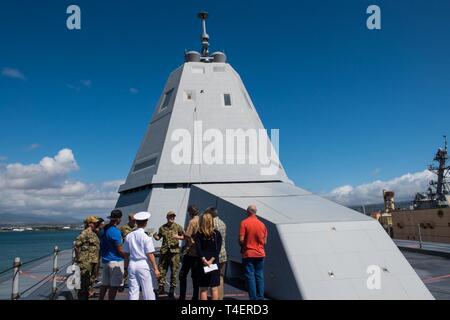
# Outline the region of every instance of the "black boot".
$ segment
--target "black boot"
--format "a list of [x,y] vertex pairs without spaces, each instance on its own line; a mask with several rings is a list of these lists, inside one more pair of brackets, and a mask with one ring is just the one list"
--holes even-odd
[[165,290],[164,286],[159,286],[158,291],[158,295],[164,295],[166,293]]
[[170,287],[169,293],[168,296],[170,299],[174,299],[174,293],[175,289],[174,287]]

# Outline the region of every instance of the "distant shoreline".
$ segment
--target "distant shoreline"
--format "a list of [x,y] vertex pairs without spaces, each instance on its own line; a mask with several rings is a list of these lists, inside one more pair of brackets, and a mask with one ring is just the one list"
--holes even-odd
[[29,232],[55,231],[73,231],[80,230],[80,232],[83,228],[82,227],[77,225],[78,226],[1,226],[0,228],[0,232],[14,233]]

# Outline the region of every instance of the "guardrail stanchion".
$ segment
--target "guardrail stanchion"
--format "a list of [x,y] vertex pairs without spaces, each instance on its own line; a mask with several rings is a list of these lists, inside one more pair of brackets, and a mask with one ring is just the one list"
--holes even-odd
[[59,250],[58,246],[56,246],[54,247],[53,264],[53,274],[52,291],[53,297],[56,297],[57,290],[57,286],[56,277],[58,270],[58,256]]
[[19,287],[19,275],[20,271],[21,263],[20,257],[16,257],[14,260],[13,267],[13,273],[12,288],[11,299],[13,300],[17,300],[20,298]]
[[420,224],[416,225],[418,226],[418,230],[419,242],[419,246],[421,250],[422,248],[422,239],[421,232],[421,228]]
[[76,241],[73,241],[72,252],[72,263],[74,263],[76,259],[76,254],[75,247]]

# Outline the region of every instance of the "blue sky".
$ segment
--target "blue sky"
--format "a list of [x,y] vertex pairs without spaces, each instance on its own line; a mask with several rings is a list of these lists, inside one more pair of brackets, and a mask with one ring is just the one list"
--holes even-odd
[[[212,50],[225,50],[231,64],[240,74],[266,128],[280,128],[280,156],[289,176],[298,185],[318,193],[325,193],[344,185],[356,186],[377,180],[388,181],[405,174],[423,171],[442,141],[442,134],[449,134],[450,98],[450,25],[448,21],[450,2],[437,0],[427,1],[267,1],[119,1],[5,0],[0,3],[0,69],[4,73],[0,78],[0,162],[31,164],[46,156],[52,157],[65,147],[72,150],[80,169],[70,173],[70,178],[94,184],[125,178],[169,73],[182,63],[184,49],[199,49],[200,23],[195,14],[201,9],[209,11],[208,29]],[[65,27],[66,9],[69,4],[78,4],[82,11],[82,31],[70,31]],[[366,29],[366,8],[371,4],[380,5],[382,15],[382,30]]]

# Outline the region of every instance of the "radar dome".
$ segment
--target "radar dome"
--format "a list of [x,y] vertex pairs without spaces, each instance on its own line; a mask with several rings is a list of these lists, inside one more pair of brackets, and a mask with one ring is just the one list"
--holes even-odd
[[213,62],[220,63],[225,63],[227,59],[226,55],[222,52],[215,52],[211,55],[213,58]]
[[195,51],[189,51],[185,53],[185,62],[200,62],[200,53]]

